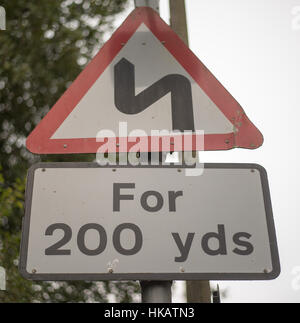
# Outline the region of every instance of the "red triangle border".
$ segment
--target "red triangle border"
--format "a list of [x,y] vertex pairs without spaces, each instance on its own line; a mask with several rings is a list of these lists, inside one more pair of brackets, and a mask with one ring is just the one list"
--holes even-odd
[[[95,138],[63,139],[50,139],[55,132],[116,56],[143,22],[159,40],[164,43],[165,47],[192,77],[234,126],[236,132],[225,134],[205,134],[204,139],[204,150],[226,150],[239,147],[240,148],[254,149],[260,147],[263,142],[263,136],[248,118],[240,105],[185,44],[179,37],[160,17],[153,9],[146,7],[141,7],[134,10],[106,43],[99,52],[81,73],[29,136],[26,142],[26,147],[34,154],[64,154],[87,153],[96,153],[101,145]],[[118,138],[116,144],[115,152],[123,152],[122,147],[117,143],[122,142],[122,138]],[[137,143],[128,142],[127,151]],[[163,149],[160,143],[159,151]],[[150,145],[151,138],[147,138]],[[197,151],[197,146],[192,148]]]

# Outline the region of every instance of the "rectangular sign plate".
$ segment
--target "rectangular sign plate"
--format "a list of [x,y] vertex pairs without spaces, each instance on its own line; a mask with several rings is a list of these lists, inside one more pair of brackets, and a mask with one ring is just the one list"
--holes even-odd
[[24,277],[35,280],[266,280],[276,278],[280,272],[280,267],[269,191],[266,171],[260,165],[246,164],[205,164],[203,175],[187,177],[183,168],[173,167],[102,167],[92,163],[42,163],[33,166],[29,171],[26,193],[26,210],[22,235],[20,270]]

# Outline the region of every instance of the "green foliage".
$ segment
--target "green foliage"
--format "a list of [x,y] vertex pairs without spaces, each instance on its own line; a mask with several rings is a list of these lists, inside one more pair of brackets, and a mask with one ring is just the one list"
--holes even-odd
[[[6,9],[7,23],[7,30],[0,33],[0,192],[0,265],[7,269],[7,292],[0,291],[0,302],[87,302],[91,301],[106,302],[113,299],[118,302],[131,302],[138,291],[137,285],[132,283],[54,282],[34,283],[27,281],[20,276],[18,269],[21,224],[24,213],[23,203],[24,199],[25,175],[29,165],[40,158],[32,155],[25,149],[25,138],[78,75],[84,66],[102,44],[103,34],[109,31],[115,14],[123,10],[128,0],[41,0],[37,1],[19,0],[2,0],[1,5]],[[75,156],[46,156],[44,160],[75,161]],[[76,160],[89,160],[92,156],[76,156]]]
[[6,9],[7,23],[7,31],[0,31],[0,147],[1,161],[5,171],[5,180],[13,180],[17,172],[20,177],[27,168],[27,161],[34,159],[26,150],[24,145],[25,139],[30,132],[49,110],[80,72],[85,64],[91,59],[96,49],[102,45],[103,34],[109,30],[115,14],[121,11],[125,6],[127,0],[43,0],[36,1],[15,0],[5,0],[0,3]]

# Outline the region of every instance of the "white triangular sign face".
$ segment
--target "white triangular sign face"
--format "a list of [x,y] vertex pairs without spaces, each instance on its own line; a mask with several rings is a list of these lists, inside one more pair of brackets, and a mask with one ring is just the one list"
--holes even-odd
[[94,138],[101,129],[109,129],[118,135],[119,127],[119,121],[123,121],[128,123],[128,132],[137,129],[143,129],[150,135],[152,129],[159,130],[166,129],[172,131],[171,93],[166,94],[165,96],[154,103],[141,113],[133,115],[127,115],[121,112],[115,107],[114,95],[114,67],[123,57],[135,65],[135,89],[137,94],[143,91],[153,84],[167,75],[174,74],[183,75],[189,79],[192,85],[194,119],[196,128],[203,131],[208,134],[216,134],[229,133],[233,132],[233,125],[224,115],[191,77],[165,48],[163,44],[155,37],[145,24],[142,24],[104,72],[53,135],[50,139],[89,138]]
[[[138,8],[129,17],[76,80],[27,139],[27,148],[35,153],[96,153],[104,142],[101,138],[96,139],[98,133],[106,133],[105,137],[117,136],[116,142],[124,142],[124,137],[129,136],[125,149],[118,144],[114,146],[115,151],[129,151],[134,143],[130,138],[130,134],[136,137],[136,130],[141,129],[149,141],[154,130],[182,131],[192,131],[194,135],[199,132],[204,134],[204,149],[209,150],[229,149],[234,147],[255,148],[262,144],[262,136],[248,119],[240,106],[167,25],[161,19],[156,12],[148,8]],[[140,151],[167,150],[160,145],[154,149],[150,146],[140,147]],[[192,148],[182,146],[182,150],[195,150],[199,148],[196,143]],[[126,126],[126,134],[120,132],[120,124]]]

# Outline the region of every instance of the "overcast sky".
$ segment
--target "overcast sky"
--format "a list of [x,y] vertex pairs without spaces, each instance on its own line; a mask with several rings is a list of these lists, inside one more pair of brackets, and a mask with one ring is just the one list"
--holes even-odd
[[[190,46],[192,50],[239,102],[248,116],[264,135],[265,142],[262,147],[254,151],[240,149],[224,152],[205,152],[202,160],[206,162],[253,162],[263,165],[268,173],[282,269],[282,275],[274,281],[264,282],[219,282],[222,289],[228,288],[227,302],[300,302],[300,230],[299,185],[300,179],[299,170],[300,128],[299,123],[300,111],[300,0],[186,0]],[[161,17],[169,23],[168,0],[161,0]],[[130,5],[127,11],[119,17],[117,24],[121,23],[134,6]],[[180,300],[180,288],[176,295],[175,301]]]

